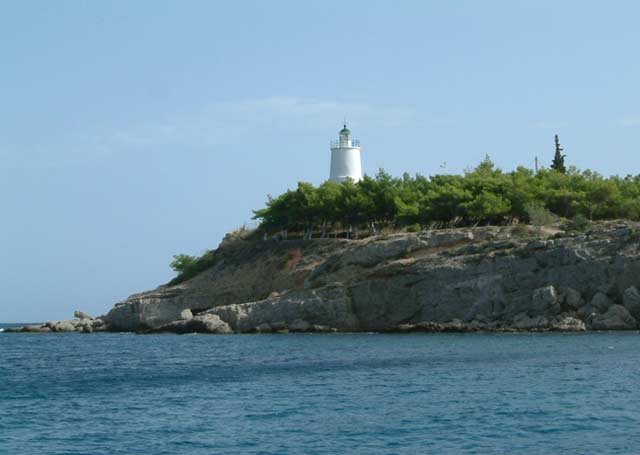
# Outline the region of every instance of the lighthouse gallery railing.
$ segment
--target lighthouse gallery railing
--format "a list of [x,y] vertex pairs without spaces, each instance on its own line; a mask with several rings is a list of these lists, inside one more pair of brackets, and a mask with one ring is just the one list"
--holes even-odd
[[330,146],[331,148],[348,147],[360,147],[360,143],[359,140],[352,140],[350,141],[350,145],[346,145],[349,143],[338,140],[334,141],[331,141]]

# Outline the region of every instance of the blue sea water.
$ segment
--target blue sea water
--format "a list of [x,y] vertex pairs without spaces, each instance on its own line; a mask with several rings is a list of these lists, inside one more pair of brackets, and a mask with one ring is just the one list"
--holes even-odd
[[640,335],[636,333],[600,334],[429,334],[233,335],[229,336],[101,334],[0,334],[0,454],[458,454],[467,453],[492,454],[526,453],[539,454],[627,454],[640,452]]

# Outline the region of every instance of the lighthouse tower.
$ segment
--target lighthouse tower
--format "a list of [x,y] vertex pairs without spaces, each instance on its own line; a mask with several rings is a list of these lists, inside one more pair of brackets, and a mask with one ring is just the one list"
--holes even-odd
[[359,141],[351,138],[351,132],[347,127],[345,122],[343,129],[339,133],[339,140],[331,142],[331,155],[330,180],[340,183],[349,178],[356,182],[362,178],[360,150],[360,146]]

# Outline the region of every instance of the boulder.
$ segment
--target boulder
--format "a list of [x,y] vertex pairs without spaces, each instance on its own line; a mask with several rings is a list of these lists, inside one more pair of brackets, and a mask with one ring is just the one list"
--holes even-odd
[[394,327],[394,330],[407,331],[441,332],[451,332],[455,333],[466,332],[472,332],[480,330],[484,328],[473,323],[468,324],[458,319],[452,319],[454,320],[444,322],[426,321],[422,321],[415,324],[402,324]]
[[577,309],[583,306],[584,302],[581,295],[579,291],[569,287],[562,289],[560,293],[562,303],[567,306],[573,309]]
[[417,330],[418,329],[416,325],[414,324],[400,324],[392,329],[394,330],[392,331],[403,332],[412,332]]
[[193,318],[193,315],[191,310],[189,309],[184,309],[180,314],[180,319],[185,320],[189,320]]
[[76,326],[70,321],[56,321],[52,323],[47,323],[47,327],[48,327],[54,332],[72,332],[76,331]]
[[529,311],[530,314],[535,315],[540,315],[546,313],[557,313],[559,310],[559,301],[558,294],[554,286],[551,285],[540,288],[534,290],[532,297],[532,305]]
[[329,327],[329,326],[317,324],[313,324],[310,329],[314,332],[324,333],[335,332],[337,331],[337,329]]
[[75,310],[74,313],[74,317],[79,319],[80,320],[90,320],[94,319],[87,313],[79,310]]
[[576,318],[569,316],[553,320],[550,325],[550,329],[556,331],[569,331],[573,332],[584,331],[586,330],[586,326],[584,322]]
[[538,316],[529,317],[526,313],[521,313],[515,317],[512,326],[513,327],[520,330],[531,330],[535,329],[538,330],[547,329],[549,326],[549,322],[546,317],[538,315]]
[[307,321],[301,319],[297,319],[293,321],[288,325],[288,329],[293,332],[305,332],[310,330],[311,326]]
[[34,333],[47,333],[51,332],[51,328],[41,325],[28,325],[20,328],[19,332]]
[[595,308],[590,304],[592,303],[587,303],[589,304],[584,305],[577,310],[577,316],[584,321],[588,320],[590,317],[598,313],[596,308]]
[[262,323],[262,324],[257,325],[255,329],[257,333],[269,333],[273,332],[273,330],[270,324],[266,323]]
[[589,323],[591,330],[632,330],[637,328],[637,322],[625,307],[621,305],[613,305],[603,314],[596,314],[591,317]]
[[274,321],[269,324],[272,330],[277,332],[279,331],[288,330],[288,325],[286,321],[280,320],[278,321]]
[[87,333],[92,333],[93,331],[93,327],[92,320],[88,320],[84,319],[86,320],[82,320],[80,324],[76,325],[76,330],[80,332]]
[[106,325],[103,319],[99,318],[97,318],[91,321],[91,323],[92,327],[94,331],[103,331],[107,329]]
[[624,291],[623,296],[623,305],[636,320],[640,320],[640,293],[635,286],[631,286]]
[[163,332],[182,333],[198,333],[221,334],[225,334],[232,333],[230,326],[216,315],[206,313],[197,315],[191,319],[186,319],[175,321],[160,328],[157,330]]
[[605,293],[601,292],[597,292],[592,299],[590,303],[595,310],[600,313],[605,313],[609,308],[613,304],[609,298]]

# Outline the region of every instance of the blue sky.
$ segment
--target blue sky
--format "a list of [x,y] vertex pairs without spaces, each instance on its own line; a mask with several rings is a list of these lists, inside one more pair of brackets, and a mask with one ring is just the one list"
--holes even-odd
[[536,155],[547,165],[553,155],[553,134],[559,134],[570,164],[608,174],[640,174],[640,61],[636,55],[640,40],[638,2],[534,1],[263,2],[163,1],[26,1],[3,2],[0,19],[0,321],[32,321],[70,317],[76,308],[99,314],[130,294],[155,287],[174,276],[168,264],[176,253],[198,254],[217,245],[224,233],[248,222],[270,193],[277,194],[303,180],[319,183],[329,176],[329,141],[335,139],[344,116],[363,147],[363,168],[371,175],[381,166],[393,174],[410,173],[434,174],[446,160],[448,172],[461,172],[489,154],[500,167],[531,166]]

